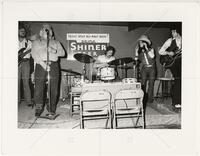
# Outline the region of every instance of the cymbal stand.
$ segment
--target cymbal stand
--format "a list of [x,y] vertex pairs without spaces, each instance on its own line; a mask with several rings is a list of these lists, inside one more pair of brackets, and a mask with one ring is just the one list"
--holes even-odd
[[127,72],[128,68],[127,70],[127,65],[124,61],[123,67],[125,68],[123,68],[125,71],[125,78],[127,78]]
[[139,71],[139,67],[138,58],[135,58],[135,64],[133,64],[133,65],[134,78],[136,78],[138,83],[139,80],[139,75],[138,77]]
[[83,83],[85,79],[86,75],[86,63],[83,63],[83,69],[81,79],[82,84]]
[[[121,74],[121,79],[123,79],[123,72],[122,68],[120,68]],[[121,66],[122,62],[121,64],[121,60],[119,60],[119,66]]]
[[[120,64],[120,67],[122,75],[122,80],[124,77],[124,75],[126,79],[127,77],[127,72],[128,68],[127,70],[127,65],[124,61],[123,66],[122,64],[121,60],[119,64]],[[124,72],[125,70],[125,74]]]

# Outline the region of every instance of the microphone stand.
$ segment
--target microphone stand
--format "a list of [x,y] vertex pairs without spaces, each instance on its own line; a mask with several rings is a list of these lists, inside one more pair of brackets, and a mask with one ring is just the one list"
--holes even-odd
[[138,83],[138,58],[133,59],[136,61],[133,63],[133,73],[134,73],[133,77],[136,78],[136,79]]

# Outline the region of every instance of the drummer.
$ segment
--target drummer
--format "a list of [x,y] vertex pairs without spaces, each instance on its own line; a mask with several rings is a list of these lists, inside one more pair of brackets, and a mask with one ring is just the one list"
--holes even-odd
[[114,47],[110,46],[107,46],[104,55],[99,55],[94,63],[94,64],[93,68],[94,66],[93,75],[93,80],[100,76],[100,69],[104,67],[108,67],[108,65],[109,67],[108,62],[115,60],[115,59],[114,55],[116,51]]

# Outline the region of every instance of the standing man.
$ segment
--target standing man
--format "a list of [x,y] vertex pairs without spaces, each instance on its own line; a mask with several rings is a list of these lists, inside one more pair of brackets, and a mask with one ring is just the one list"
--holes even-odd
[[[181,108],[181,57],[177,57],[174,62],[169,68],[171,71],[173,75],[174,79],[174,83],[172,91],[172,106],[174,106],[176,108]],[[182,39],[179,33],[178,32],[179,29],[177,27],[173,27],[172,29],[171,27],[171,36],[163,45],[159,51],[159,54],[162,55],[167,55],[171,56],[175,55],[176,52],[181,50],[182,44]]]
[[27,106],[32,106],[31,96],[30,83],[29,85],[30,75],[30,54],[32,45],[30,41],[26,39],[26,31],[24,27],[19,26],[18,37],[19,50],[18,55],[18,103],[22,102],[21,101],[21,80],[22,82],[24,97],[25,101]]
[[[152,46],[152,43],[148,37],[149,36],[143,35],[138,39],[138,45],[136,46],[135,53],[136,59],[139,59],[141,63],[141,82],[142,88],[145,94],[147,89],[146,87],[147,85],[147,80],[148,82],[148,91],[147,102],[149,103],[153,103],[153,96],[154,86],[156,71],[155,58],[154,49],[150,46]],[[146,102],[146,99],[145,100]]]
[[[51,26],[47,24],[43,24],[41,28],[39,33],[40,39],[35,40],[33,43],[32,47],[32,51],[31,53],[34,60],[36,64],[35,71],[35,92],[34,98],[36,107],[35,110],[35,116],[37,117],[41,115],[44,109],[45,99],[45,86],[47,79],[47,74],[49,70],[50,72],[50,95],[48,95],[50,99],[50,105],[47,105],[46,109],[49,112],[48,115],[50,117],[55,115],[57,103],[58,95],[58,90],[60,74],[58,59],[60,56],[64,56],[65,54],[64,50],[61,45],[60,42],[54,39],[53,31]],[[47,62],[47,52],[49,52],[49,62]],[[47,46],[48,44],[48,48],[47,50]]]

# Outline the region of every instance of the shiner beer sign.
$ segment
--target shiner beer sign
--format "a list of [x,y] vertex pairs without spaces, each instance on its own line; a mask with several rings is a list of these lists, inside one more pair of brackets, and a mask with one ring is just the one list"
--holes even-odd
[[67,35],[68,53],[68,59],[70,59],[74,60],[74,54],[79,53],[84,53],[89,55],[95,57],[103,53],[106,49],[106,47],[109,43],[109,34],[99,34],[97,33],[93,34],[87,33],[68,33]]

